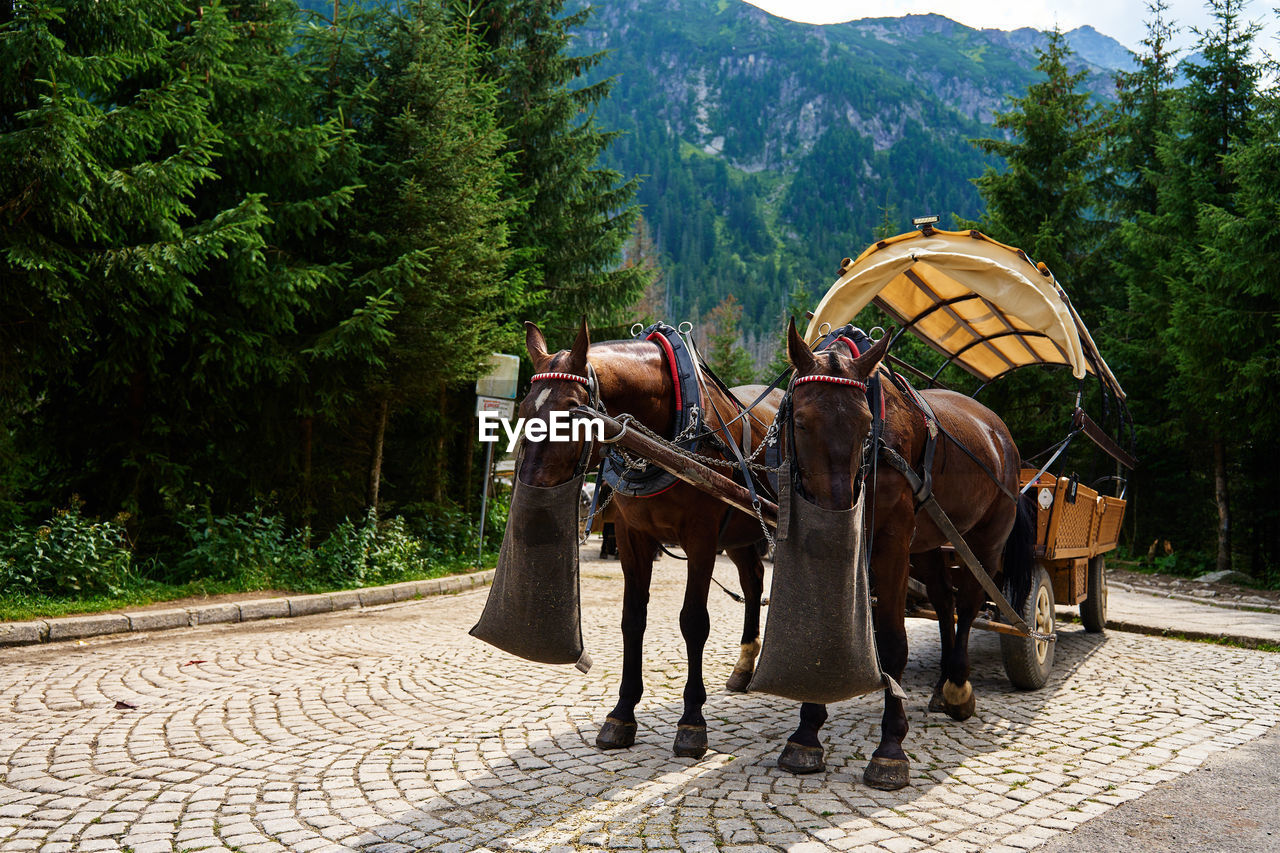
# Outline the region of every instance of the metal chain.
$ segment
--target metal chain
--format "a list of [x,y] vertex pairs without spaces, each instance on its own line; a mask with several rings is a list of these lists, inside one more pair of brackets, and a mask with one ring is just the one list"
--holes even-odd
[[[594,525],[595,518],[603,518],[604,511],[616,494],[616,490],[610,488],[605,499],[596,509],[595,514],[590,518],[591,523],[579,541],[580,545],[585,544],[591,532],[590,527]],[[643,460],[630,457],[620,448],[614,448],[621,458],[625,470],[622,478],[626,479],[626,471],[643,469],[648,463]],[[598,481],[596,487],[597,491],[605,485]],[[621,417],[629,419],[629,414]]]
[[[671,440],[666,439],[636,420],[630,414],[623,414],[616,419],[631,429],[635,429],[672,450],[688,458],[710,465],[734,470],[739,465],[735,461],[716,457],[707,456],[678,446],[680,442],[685,441],[695,424],[691,423],[684,433]],[[775,443],[778,432],[776,420],[770,426],[764,437],[750,456],[746,457],[749,467],[753,470],[776,474],[782,466],[769,466],[752,461],[758,458],[765,448]],[[705,435],[714,435],[713,431],[708,431]],[[617,452],[622,453],[619,448]]]
[[[635,429],[679,454],[688,458],[732,469],[738,467],[736,462],[698,454],[677,446],[688,429],[674,440],[669,441],[648,428],[629,414],[621,414],[617,420],[629,429]],[[752,508],[765,538],[771,548],[775,546],[775,541],[763,517],[761,504],[758,499],[752,503]],[[635,470],[647,466],[649,462],[631,456],[616,446],[611,452],[617,453],[628,470]],[[756,450],[748,459],[755,459],[766,445],[773,443],[777,434],[777,425],[776,420],[769,428]],[[774,467],[749,462],[749,467],[753,470],[769,472],[778,472],[782,466]],[[603,512],[603,505],[597,512]]]

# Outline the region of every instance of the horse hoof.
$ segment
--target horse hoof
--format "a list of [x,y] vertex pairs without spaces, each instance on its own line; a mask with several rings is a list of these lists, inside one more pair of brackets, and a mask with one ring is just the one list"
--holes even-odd
[[964,721],[970,718],[974,715],[976,708],[976,698],[975,694],[971,692],[967,700],[957,705],[944,702],[944,711],[955,721]]
[[820,772],[825,769],[824,756],[824,749],[820,746],[815,747],[800,745],[788,740],[777,762],[778,766],[782,769],[798,775]]
[[927,710],[932,713],[940,713],[946,711],[946,705],[942,694],[941,687],[935,689],[930,699]]
[[744,693],[748,692],[748,686],[753,676],[753,672],[745,672],[734,670],[731,674],[726,684],[726,689],[732,692]]
[[598,734],[596,740],[597,747],[607,750],[626,748],[635,744],[637,724],[633,722],[625,722],[611,717],[607,717]]
[[908,760],[873,757],[864,772],[864,782],[871,788],[889,791],[902,789],[909,784],[909,764]]
[[679,725],[673,748],[674,755],[678,757],[688,757],[699,759],[708,751],[708,740],[705,726],[685,725]]

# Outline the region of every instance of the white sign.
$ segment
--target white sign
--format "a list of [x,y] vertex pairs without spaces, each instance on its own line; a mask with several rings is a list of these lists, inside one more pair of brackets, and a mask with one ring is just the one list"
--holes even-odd
[[495,397],[477,396],[476,416],[488,414],[504,419],[509,419],[515,414],[515,404],[513,400]]
[[520,364],[519,358],[514,355],[494,353],[489,357],[489,371],[476,382],[476,392],[479,396],[512,399],[517,396],[517,386]]

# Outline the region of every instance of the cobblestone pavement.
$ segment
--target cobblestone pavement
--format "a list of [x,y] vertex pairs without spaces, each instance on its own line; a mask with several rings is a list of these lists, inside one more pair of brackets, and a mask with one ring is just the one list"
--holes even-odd
[[[936,627],[911,621],[912,662],[906,676],[914,782],[903,792],[877,792],[861,784],[861,772],[877,735],[881,700],[869,697],[834,705],[825,732],[829,770],[803,779],[780,771],[773,762],[798,718],[795,703],[769,696],[728,694],[720,688],[737,656],[740,608],[713,588],[707,715],[712,749],[702,761],[671,757],[685,666],[676,618],[684,579],[679,565],[664,559],[654,579],[638,744],[625,752],[601,753],[593,744],[598,724],[613,703],[620,667],[618,564],[584,561],[584,635],[597,664],[590,674],[516,660],[465,635],[483,606],[485,591],[279,622],[203,627],[179,632],[0,651],[0,850],[244,851],[550,849],[874,851],[1029,849],[1196,767],[1210,754],[1252,740],[1280,721],[1280,654],[1124,634],[1090,635],[1066,625],[1059,641],[1054,677],[1041,692],[1016,692],[1003,676],[996,638],[980,633],[973,643],[979,714],[964,724],[924,712],[937,664]],[[733,586],[727,564],[716,574]]]

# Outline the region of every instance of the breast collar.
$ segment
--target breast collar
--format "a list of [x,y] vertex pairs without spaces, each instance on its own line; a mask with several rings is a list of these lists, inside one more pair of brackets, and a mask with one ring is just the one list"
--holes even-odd
[[[697,364],[677,329],[660,321],[641,331],[637,338],[654,342],[662,352],[663,361],[670,373],[674,385],[675,425],[672,439],[681,449],[695,452],[703,437],[703,404]],[[678,481],[674,475],[653,464],[647,464],[638,469],[629,467],[611,445],[603,458],[601,472],[605,483],[623,496],[638,498],[651,497],[670,489]]]

